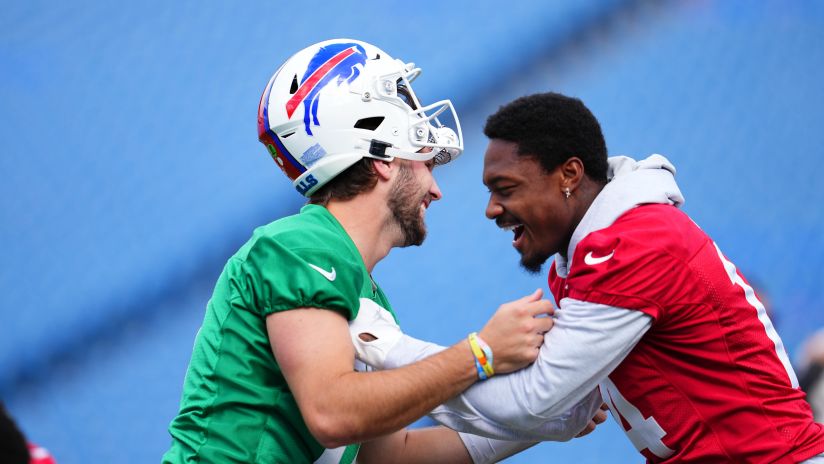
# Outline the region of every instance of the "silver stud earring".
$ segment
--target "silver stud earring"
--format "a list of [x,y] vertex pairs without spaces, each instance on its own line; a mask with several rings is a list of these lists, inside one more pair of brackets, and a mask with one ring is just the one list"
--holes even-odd
[[565,188],[564,192],[565,196],[566,199],[570,198],[571,194],[570,190],[569,188]]

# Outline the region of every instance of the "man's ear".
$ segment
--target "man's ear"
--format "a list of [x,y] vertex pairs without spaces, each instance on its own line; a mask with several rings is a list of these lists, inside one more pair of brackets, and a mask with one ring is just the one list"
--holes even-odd
[[383,160],[373,159],[372,162],[376,173],[379,179],[388,181],[392,178],[393,172],[396,168],[392,162],[385,161]]
[[584,174],[584,168],[583,163],[578,157],[572,156],[559,167],[559,172],[561,175],[561,187],[570,189],[573,193],[577,189],[583,178]]

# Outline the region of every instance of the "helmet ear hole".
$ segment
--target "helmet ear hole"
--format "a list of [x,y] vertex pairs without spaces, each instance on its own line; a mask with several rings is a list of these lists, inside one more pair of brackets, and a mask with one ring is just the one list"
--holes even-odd
[[375,131],[380,125],[386,117],[380,116],[373,117],[365,118],[359,120],[354,124],[354,128],[360,129],[364,129],[372,131]]
[[290,94],[295,94],[298,89],[298,86],[297,75],[295,74],[292,81],[290,88]]

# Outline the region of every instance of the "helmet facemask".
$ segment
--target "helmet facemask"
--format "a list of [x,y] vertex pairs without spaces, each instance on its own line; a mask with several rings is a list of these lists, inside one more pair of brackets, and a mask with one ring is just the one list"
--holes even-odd
[[[408,143],[397,146],[387,147],[383,154],[391,158],[397,157],[417,161],[427,161],[434,158],[436,166],[445,164],[459,156],[463,149],[463,142],[461,129],[457,114],[450,100],[442,100],[426,106],[422,106],[410,83],[421,74],[421,70],[412,63],[402,64],[402,71],[378,76],[375,84],[379,97],[403,108],[407,113]],[[445,113],[452,122],[457,132],[442,122],[438,117]],[[426,152],[421,152],[425,148],[432,148]]]

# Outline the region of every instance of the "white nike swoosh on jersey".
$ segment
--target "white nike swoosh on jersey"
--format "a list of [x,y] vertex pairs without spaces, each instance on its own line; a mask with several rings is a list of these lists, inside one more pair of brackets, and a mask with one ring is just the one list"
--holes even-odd
[[336,271],[334,267],[331,268],[331,271],[327,271],[313,264],[309,263],[307,263],[307,264],[322,275],[331,282],[335,280],[336,276]]
[[584,262],[589,265],[595,265],[600,264],[612,258],[614,254],[614,250],[609,254],[602,257],[594,257],[592,252],[589,252],[584,258]]

